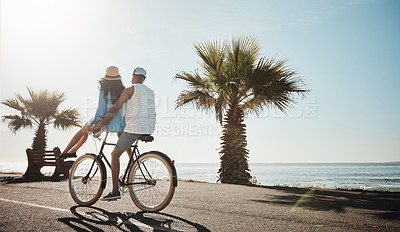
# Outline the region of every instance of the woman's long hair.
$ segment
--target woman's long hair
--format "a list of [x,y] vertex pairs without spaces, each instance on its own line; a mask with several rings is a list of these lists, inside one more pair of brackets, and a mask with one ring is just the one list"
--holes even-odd
[[107,100],[108,94],[110,94],[112,103],[113,105],[117,101],[120,96],[122,92],[125,88],[121,80],[106,80],[103,79],[99,80],[99,89],[104,92],[104,99]]

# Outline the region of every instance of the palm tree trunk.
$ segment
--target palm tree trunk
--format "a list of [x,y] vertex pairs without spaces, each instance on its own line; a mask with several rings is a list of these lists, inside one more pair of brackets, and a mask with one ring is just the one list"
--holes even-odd
[[32,146],[32,150],[45,150],[47,146],[47,141],[46,136],[47,132],[45,127],[45,123],[40,123],[35,133],[35,136],[33,140]]
[[248,167],[248,151],[246,148],[247,143],[246,138],[246,131],[244,122],[244,111],[237,105],[230,105],[228,110],[224,119],[223,131],[221,139],[222,140],[220,154],[221,163],[220,164],[220,168],[218,172],[220,175],[219,179],[221,183],[242,184],[250,184],[250,177],[251,179],[250,171]]

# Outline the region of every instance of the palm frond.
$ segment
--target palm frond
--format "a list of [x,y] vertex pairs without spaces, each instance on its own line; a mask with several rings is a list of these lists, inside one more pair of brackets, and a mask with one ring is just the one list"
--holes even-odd
[[195,45],[196,52],[203,61],[203,62],[202,66],[206,76],[213,78],[218,77],[221,73],[221,68],[224,62],[226,54],[225,53],[225,48],[226,46],[224,42],[216,41],[212,41],[210,42],[206,42],[198,44]]
[[194,73],[189,73],[183,72],[175,76],[176,80],[177,79],[185,80],[190,90],[184,90],[178,97],[176,103],[176,108],[180,107],[187,104],[193,104],[196,108],[200,110],[204,108],[207,111],[211,109],[215,104],[214,93],[215,95],[213,86],[208,78],[202,78],[196,70]]
[[183,105],[192,104],[198,109],[207,111],[211,109],[215,104],[215,100],[213,96],[206,92],[204,92],[197,90],[190,91],[184,90],[178,97],[176,103],[176,108],[182,107]]
[[251,62],[251,65],[254,65],[260,54],[261,48],[258,42],[255,37],[249,36],[248,35],[240,38],[241,42],[241,47],[242,53],[245,57],[244,58],[250,62]]
[[303,89],[304,86],[297,74],[292,69],[288,68],[286,60],[281,59],[277,60],[274,58],[262,58],[257,65],[247,77],[244,84],[247,85],[249,89],[244,102],[243,107],[247,113],[255,113],[257,115],[267,107],[276,106],[280,111],[285,112],[288,107],[295,103],[293,95],[294,93],[301,94],[306,92],[309,90]]
[[254,37],[248,36],[240,36],[242,37],[233,38],[228,48],[227,55],[227,64],[228,68],[232,72],[231,76],[241,77],[246,71],[254,66],[259,56],[260,52],[260,47],[257,41]]
[[60,104],[66,99],[64,93],[50,92],[46,90],[42,90],[38,92],[33,91],[32,89],[28,88],[30,98],[25,98],[19,94],[16,95],[18,100],[23,104],[28,114],[35,118],[39,121],[48,121],[53,115],[57,113],[57,109]]
[[19,99],[13,98],[9,98],[11,99],[7,99],[1,102],[2,104],[7,106],[18,111],[22,112],[26,111],[25,110],[18,100]]
[[209,82],[206,78],[202,78],[196,70],[195,72],[191,73],[184,72],[176,74],[175,79],[180,79],[186,81],[186,84],[192,89],[206,89],[210,88]]
[[5,115],[1,117],[3,122],[9,121],[8,124],[8,128],[14,133],[16,133],[19,129],[24,128],[31,128],[32,126],[32,121],[28,118],[24,116],[14,115]]
[[55,115],[54,114],[54,119],[53,124],[55,128],[60,128],[64,130],[73,126],[81,127],[81,124],[79,120],[79,114],[77,110],[75,109],[66,109],[61,112]]

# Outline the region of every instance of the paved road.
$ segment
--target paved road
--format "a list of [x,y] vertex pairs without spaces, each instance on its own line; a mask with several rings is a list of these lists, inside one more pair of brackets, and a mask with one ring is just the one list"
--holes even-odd
[[[400,231],[400,193],[378,193],[280,188],[265,188],[217,184],[180,182],[173,199],[170,205],[160,213],[148,213],[140,212],[131,201],[129,195],[123,195],[122,200],[111,202],[99,202],[91,207],[80,207],[73,202],[69,194],[66,180],[58,181],[45,180],[32,182],[19,179],[8,179],[3,177],[0,181],[0,231]],[[109,193],[108,187],[104,193]]]

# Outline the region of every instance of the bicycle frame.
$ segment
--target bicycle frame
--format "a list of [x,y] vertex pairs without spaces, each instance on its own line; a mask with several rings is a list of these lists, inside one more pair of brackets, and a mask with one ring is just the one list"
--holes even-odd
[[[146,171],[151,180],[152,179],[151,175],[144,164],[137,163],[141,173],[145,180],[144,182],[130,183],[128,183],[127,177],[128,177],[135,162],[138,162],[138,158],[140,157],[140,153],[138,147],[139,138],[138,138],[135,143],[130,147],[133,148],[132,154],[130,157],[122,179],[118,178],[119,184],[122,187],[127,186],[131,186],[135,184],[145,184],[149,183],[149,181],[144,173],[143,169]],[[101,161],[104,157],[104,159],[111,170],[111,164],[106,157],[103,152],[103,150],[106,145],[110,145],[114,146],[117,144],[113,143],[110,143],[106,142],[107,136],[108,138],[108,133],[107,133],[104,139],[98,155],[96,155],[96,160],[100,160]],[[94,165],[95,161],[94,161],[88,173],[88,176],[91,171]],[[94,174],[95,175],[98,170],[96,170]],[[90,178],[87,176],[83,178]],[[141,165],[144,168],[142,169]]]

